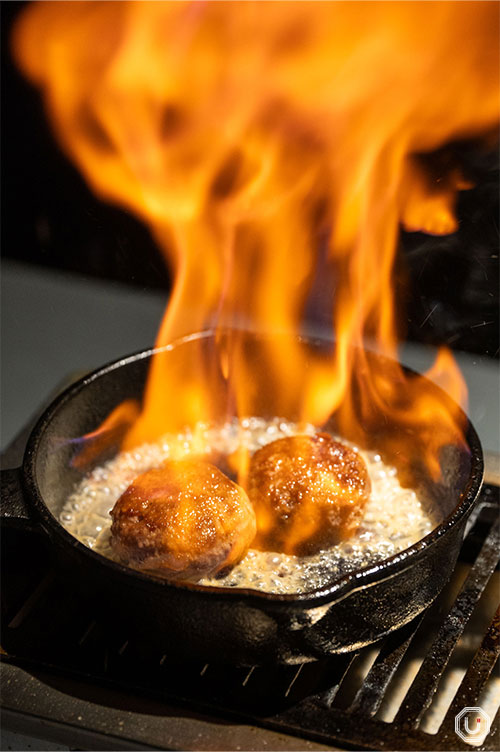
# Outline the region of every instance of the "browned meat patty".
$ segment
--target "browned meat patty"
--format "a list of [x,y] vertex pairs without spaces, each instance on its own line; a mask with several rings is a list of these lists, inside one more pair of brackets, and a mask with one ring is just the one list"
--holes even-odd
[[247,487],[248,494],[257,515],[257,537],[253,546],[266,550],[299,555],[309,555],[349,537],[355,532],[361,520],[364,506],[370,494],[371,486],[365,462],[357,452],[322,433],[312,437],[304,435],[279,439],[258,450],[251,459]]
[[230,480],[214,466],[201,460],[166,461],[162,466],[139,475],[117,501],[112,511],[111,545],[122,560],[137,569],[155,571],[170,579],[197,578],[214,574],[234,564],[244,556],[255,535],[256,529],[255,513],[245,491]]

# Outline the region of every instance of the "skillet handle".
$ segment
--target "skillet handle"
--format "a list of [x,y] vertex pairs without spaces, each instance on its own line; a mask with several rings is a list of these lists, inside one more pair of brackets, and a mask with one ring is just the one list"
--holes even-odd
[[29,531],[36,531],[36,524],[32,514],[25,500],[21,482],[21,468],[1,470],[1,494],[0,519],[2,527],[5,525],[19,529]]

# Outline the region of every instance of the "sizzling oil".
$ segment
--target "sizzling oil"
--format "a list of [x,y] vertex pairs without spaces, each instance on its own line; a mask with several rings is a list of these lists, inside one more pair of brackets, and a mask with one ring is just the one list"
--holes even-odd
[[[414,491],[401,486],[395,468],[384,463],[378,454],[357,449],[366,462],[372,485],[371,495],[365,507],[363,520],[354,537],[311,556],[301,557],[250,549],[244,559],[226,575],[201,579],[198,584],[253,589],[280,594],[305,592],[325,586],[338,576],[377,562],[407,548],[430,532],[432,524]],[[60,515],[60,521],[69,532],[90,548],[111,559],[118,560],[110,544],[111,511],[116,501],[137,475],[158,465],[168,458],[182,458],[201,445],[211,447],[210,451],[226,457],[242,445],[253,451],[276,439],[297,434],[297,425],[280,419],[269,421],[257,418],[230,421],[222,426],[197,426],[195,431],[167,437],[155,444],[146,444],[130,452],[122,452],[103,465],[96,468],[83,479],[68,499]],[[315,428],[301,426],[301,433],[314,434]]]

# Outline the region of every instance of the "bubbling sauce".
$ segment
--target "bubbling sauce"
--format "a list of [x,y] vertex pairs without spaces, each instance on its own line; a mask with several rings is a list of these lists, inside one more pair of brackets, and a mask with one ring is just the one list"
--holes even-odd
[[[362,521],[355,535],[349,539],[311,556],[294,556],[250,549],[242,561],[225,574],[199,580],[197,584],[235,588],[247,588],[279,594],[295,594],[312,591],[325,586],[340,576],[383,560],[407,548],[430,532],[433,527],[414,490],[401,487],[395,468],[384,463],[378,454],[359,449],[343,439],[333,437],[359,452],[366,462],[373,490],[366,504]],[[235,419],[220,426],[198,425],[194,431],[165,437],[157,443],[144,445],[130,452],[122,452],[103,465],[95,468],[79,483],[65,504],[60,516],[60,522],[72,535],[93,550],[112,560],[119,561],[110,544],[111,509],[136,476],[159,465],[166,459],[178,459],[197,452],[199,446],[211,447],[208,455],[228,456],[243,446],[253,452],[273,440],[299,434],[297,424],[280,419],[266,420],[254,417],[240,420]],[[317,430],[311,425],[300,427],[300,433],[313,435]]]

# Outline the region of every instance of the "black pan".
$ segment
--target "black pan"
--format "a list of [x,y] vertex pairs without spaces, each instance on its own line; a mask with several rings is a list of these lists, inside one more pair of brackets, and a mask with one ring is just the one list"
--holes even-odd
[[[211,661],[246,665],[305,662],[331,654],[359,649],[412,620],[434,600],[448,579],[455,564],[462,540],[466,521],[481,488],[483,466],[482,453],[477,434],[465,417],[467,448],[449,446],[441,458],[444,480],[438,485],[422,474],[416,481],[420,495],[438,524],[433,531],[418,543],[378,564],[333,580],[323,589],[295,596],[167,582],[130,569],[105,558],[83,545],[62,527],[58,520],[63,504],[82,475],[71,463],[76,448],[71,440],[94,430],[113,408],[124,399],[141,397],[152,352],[147,350],[104,367],[74,384],[56,399],[41,417],[29,438],[22,467],[3,476],[2,521],[36,528],[45,536],[59,570],[78,586],[102,598],[102,606],[150,643],[158,644],[158,649]],[[195,339],[213,346],[213,337],[207,333],[182,340],[176,347],[190,347]],[[311,346],[321,347],[325,342],[310,339]],[[450,399],[436,387],[436,392],[444,402]]]

